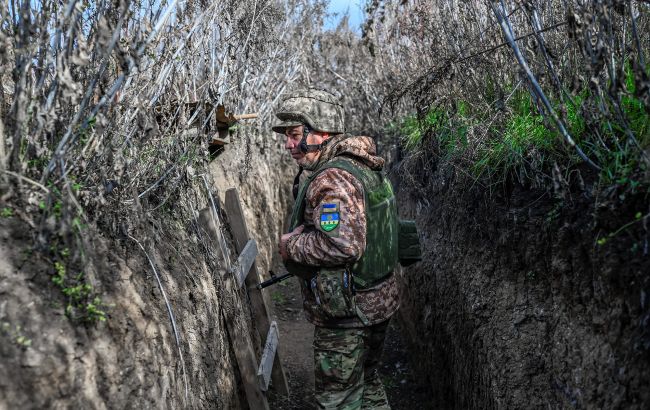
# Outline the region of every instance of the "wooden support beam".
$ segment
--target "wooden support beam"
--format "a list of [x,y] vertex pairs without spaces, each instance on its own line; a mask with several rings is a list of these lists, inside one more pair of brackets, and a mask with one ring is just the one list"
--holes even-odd
[[219,128],[216,133],[212,136],[211,144],[215,144],[222,145],[228,144],[231,142],[230,137],[230,135],[227,127],[225,128]]
[[256,365],[254,349],[248,332],[246,327],[236,323],[234,309],[228,312],[229,309],[224,309],[224,316],[231,344],[234,350],[244,389],[247,401],[250,409],[257,409],[268,410],[269,407],[267,399],[261,388],[258,378],[255,371]]
[[239,287],[242,287],[250,271],[253,264],[258,253],[258,250],[256,242],[254,239],[250,239],[242,251],[238,258],[237,264],[234,269],[233,273]]
[[271,374],[279,340],[278,329],[277,323],[273,321],[269,330],[268,336],[267,336],[263,353],[257,373],[261,389],[267,392],[271,377]]
[[[237,364],[241,376],[245,394],[250,409],[269,410],[269,405],[265,395],[261,388],[257,374],[258,366],[254,346],[243,315],[244,311],[241,301],[237,294],[241,286],[234,286],[235,280],[231,275],[226,275],[223,279],[224,290],[222,294],[224,298],[223,304],[227,307],[221,310],[232,347],[234,351]],[[209,237],[215,241],[220,241],[221,237],[211,208],[206,208],[200,212],[199,220]],[[256,244],[249,249],[254,249],[256,254]]]
[[[246,278],[245,282],[248,289],[252,307],[253,318],[256,322],[261,340],[265,341],[271,326],[268,310],[264,301],[262,291],[255,288],[260,283],[260,279],[256,263],[251,266],[251,272]],[[225,209],[228,217],[235,241],[235,245],[238,252],[242,252],[250,237],[239,198],[238,192],[236,188],[231,188],[226,191],[225,200]],[[282,362],[278,351],[276,349],[276,357],[273,363],[272,373],[271,377],[274,388],[279,394],[289,396],[289,389],[287,379],[282,366]]]

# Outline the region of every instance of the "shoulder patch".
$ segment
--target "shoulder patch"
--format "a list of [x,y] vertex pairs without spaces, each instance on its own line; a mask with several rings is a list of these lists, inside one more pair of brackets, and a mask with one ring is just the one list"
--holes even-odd
[[332,233],[339,227],[340,221],[340,213],[339,204],[336,202],[332,202],[330,203],[325,203],[321,204],[320,211],[320,226],[321,230],[328,234]]

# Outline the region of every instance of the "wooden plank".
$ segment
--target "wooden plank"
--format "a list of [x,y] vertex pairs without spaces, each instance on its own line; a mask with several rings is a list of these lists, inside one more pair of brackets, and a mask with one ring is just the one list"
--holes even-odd
[[227,126],[226,128],[218,128],[217,133],[213,135],[212,142],[213,143],[221,142],[223,144],[228,144],[231,142],[230,137],[230,133]]
[[221,148],[226,145],[230,143],[228,142],[230,141],[219,138],[213,138],[210,143],[210,146],[214,148],[216,150],[217,148]]
[[[262,390],[255,372],[256,363],[255,358],[255,354],[249,333],[236,323],[232,314],[224,313],[226,325],[228,332],[231,344],[234,350],[244,389],[247,401],[250,409],[269,409],[268,401]],[[229,310],[225,309],[226,313]]]
[[237,264],[233,273],[237,281],[238,286],[240,287],[244,284],[245,280],[249,273],[253,264],[258,253],[258,250],[256,242],[254,239],[250,239],[242,251],[238,258]]
[[273,321],[269,330],[265,345],[264,350],[257,373],[261,388],[263,391],[267,391],[270,382],[274,359],[276,354],[279,339],[277,322]]
[[[245,323],[245,319],[242,316],[244,311],[240,299],[237,295],[238,287],[233,286],[234,280],[230,275],[226,275],[224,279],[224,304],[226,308],[221,310],[221,314],[223,315],[231,345],[234,351],[237,364],[241,377],[247,402],[250,409],[256,409],[269,410],[267,398],[261,388],[257,374],[258,365],[256,359],[255,351],[251,336]],[[216,225],[212,223],[204,223],[203,227],[207,231],[209,236],[218,240],[219,236]],[[208,213],[201,212],[203,218],[208,218],[212,211],[208,208]],[[237,317],[238,313],[240,316],[240,320],[238,324]]]
[[218,133],[214,134],[210,142],[210,144],[215,145],[223,145],[230,144],[231,141],[227,129],[224,131],[219,131]]
[[[253,317],[257,325],[261,340],[265,340],[270,328],[270,321],[267,307],[261,290],[256,289],[256,285],[260,283],[258,269],[255,262],[251,267],[251,272],[247,277],[245,282],[249,292]],[[233,188],[226,190],[225,199],[225,209],[229,219],[230,225],[234,237],[236,250],[240,253],[250,238],[246,224],[237,189]],[[289,396],[289,389],[287,379],[282,366],[282,361],[278,351],[276,351],[276,358],[273,362],[272,377],[273,387],[279,394]]]

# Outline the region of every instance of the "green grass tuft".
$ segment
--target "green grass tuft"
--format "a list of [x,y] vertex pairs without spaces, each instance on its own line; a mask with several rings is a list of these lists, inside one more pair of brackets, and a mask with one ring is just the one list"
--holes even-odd
[[[469,151],[468,132],[473,126],[490,121],[486,112],[474,112],[466,101],[457,101],[452,114],[440,108],[431,109],[423,118],[408,115],[400,124],[398,128],[401,133],[403,146],[407,152],[414,153],[424,149],[423,140],[432,138],[438,155],[443,159],[463,158],[474,176],[487,179],[490,184],[503,182],[508,174],[515,173],[533,178],[535,174],[546,173],[553,162],[571,165],[580,161],[574,150],[567,145],[553,123],[538,111],[529,93],[525,91],[513,92],[507,103],[501,120],[492,123],[486,137],[478,141],[473,141]],[[604,184],[626,184],[635,190],[641,183],[636,177],[646,166],[639,161],[640,151],[631,141],[623,125],[612,119],[603,120],[596,130],[589,128],[584,116],[585,103],[608,104],[589,94],[589,90],[584,90],[564,103],[557,101],[552,102],[572,137],[584,151],[602,167],[600,178]],[[642,148],[647,148],[650,143],[650,116],[642,101],[635,97],[634,72],[628,68],[626,75],[627,92],[621,96],[621,107],[630,130]],[[609,112],[614,112],[613,107],[609,107]]]

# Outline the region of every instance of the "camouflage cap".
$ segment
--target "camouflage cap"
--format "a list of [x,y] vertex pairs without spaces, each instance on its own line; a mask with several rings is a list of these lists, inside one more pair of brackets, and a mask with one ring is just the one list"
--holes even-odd
[[328,92],[312,88],[294,91],[285,97],[275,115],[281,121],[273,125],[272,129],[276,132],[283,133],[287,127],[306,124],[312,129],[316,131],[338,134],[345,132],[344,121],[344,111],[342,105],[335,96]]

